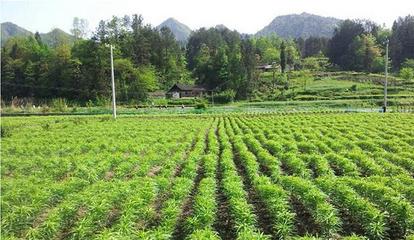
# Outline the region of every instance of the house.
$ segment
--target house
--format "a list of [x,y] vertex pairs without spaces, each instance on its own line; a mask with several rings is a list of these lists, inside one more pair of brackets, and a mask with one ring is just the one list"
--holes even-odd
[[167,91],[166,96],[170,98],[174,98],[193,97],[201,97],[208,92],[207,88],[203,86],[192,85],[188,85],[176,83]]

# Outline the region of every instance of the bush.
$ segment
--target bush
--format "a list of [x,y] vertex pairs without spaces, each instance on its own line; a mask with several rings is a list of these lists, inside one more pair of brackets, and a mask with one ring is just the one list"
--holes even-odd
[[112,99],[110,97],[98,96],[96,99],[96,106],[105,107],[110,107],[112,102]]
[[91,108],[95,106],[94,105],[92,101],[90,100],[89,99],[87,103],[86,101],[86,106],[87,108]]
[[403,78],[405,80],[410,80],[414,79],[414,69],[406,67],[401,69],[399,74],[401,78]]
[[54,110],[60,112],[65,112],[67,109],[67,104],[66,99],[62,98],[56,98],[58,99],[53,99],[51,105]]
[[208,105],[207,103],[203,101],[204,102],[200,102],[195,105],[195,109],[202,110],[203,110],[207,109]]
[[49,112],[50,110],[50,108],[46,105],[42,105],[41,110],[42,114],[43,112],[44,114]]
[[214,95],[214,102],[221,103],[229,103],[234,101],[236,94],[234,90],[225,90],[225,91],[218,93],[220,94]]
[[357,90],[357,85],[355,84],[353,85],[352,85],[350,89],[352,92],[356,92]]
[[303,68],[308,70],[315,71],[321,71],[322,68],[319,63],[318,58],[314,57],[307,57],[302,60],[303,62],[302,61]]
[[382,73],[384,71],[385,67],[385,61],[383,57],[376,57],[373,62],[372,71],[372,72],[377,73]]

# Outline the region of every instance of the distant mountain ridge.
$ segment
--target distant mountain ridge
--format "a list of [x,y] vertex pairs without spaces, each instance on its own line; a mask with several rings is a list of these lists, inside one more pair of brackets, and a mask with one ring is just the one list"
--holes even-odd
[[177,41],[184,42],[186,42],[188,39],[192,31],[188,26],[180,22],[173,18],[169,18],[163,22],[159,25],[158,24],[157,29],[161,29],[163,27],[168,27],[174,35]]
[[10,38],[16,36],[20,36],[25,37],[34,35],[33,34],[33,33],[11,22],[3,22],[5,23],[1,23],[1,45],[2,45]]
[[330,17],[323,17],[318,15],[310,14],[305,12],[300,14],[294,14],[279,16],[275,18],[272,22],[261,30],[256,33],[256,36],[268,36],[274,34],[284,38],[300,38],[298,37],[307,38],[312,36],[315,37],[325,37],[329,38],[332,37],[334,30],[342,20],[336,18]]
[[[267,36],[274,34],[284,38],[307,38],[311,36],[318,37],[332,37],[334,30],[342,20],[336,18],[320,16],[304,12],[300,14],[294,14],[279,16],[273,19],[273,21],[255,34],[257,36]],[[155,28],[160,29],[163,27],[168,27],[172,32],[177,40],[185,44],[190,36],[192,31],[188,26],[173,18],[168,18]],[[25,37],[34,35],[33,33],[11,22],[1,23],[1,43],[2,47],[9,38],[17,36]],[[56,28],[49,32],[40,34],[43,42],[50,46],[54,46],[59,42],[63,41],[72,44],[75,39],[71,34],[67,33],[60,29]],[[223,29],[228,28],[224,25],[220,24],[215,26],[216,29]],[[242,34],[246,37],[252,36],[249,34]]]
[[[34,33],[31,32],[11,22],[5,22],[1,24],[1,47],[5,44],[9,38],[14,37],[25,37],[34,36]],[[73,44],[75,37],[70,34],[65,32],[58,28],[56,28],[47,33],[40,33],[41,38],[44,43],[49,46],[55,46],[58,44],[63,42],[69,44]]]

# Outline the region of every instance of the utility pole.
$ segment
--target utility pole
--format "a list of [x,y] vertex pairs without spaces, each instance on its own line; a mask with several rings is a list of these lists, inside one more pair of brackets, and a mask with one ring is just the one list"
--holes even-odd
[[384,91],[384,99],[383,112],[385,113],[387,110],[387,96],[388,78],[388,55],[389,41],[387,38],[386,42],[386,46],[385,61],[385,74]]
[[114,46],[110,45],[111,64],[111,71],[112,89],[112,104],[113,114],[113,118],[116,119],[116,103],[115,88],[114,71],[113,54],[113,47]]

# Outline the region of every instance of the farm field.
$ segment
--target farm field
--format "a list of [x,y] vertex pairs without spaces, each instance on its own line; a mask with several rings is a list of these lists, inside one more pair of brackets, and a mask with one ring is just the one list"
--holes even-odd
[[305,113],[281,114],[241,114],[217,115],[125,116],[113,121],[109,116],[7,117],[2,119],[1,160],[1,239],[405,239],[414,239],[414,115],[407,113]]

